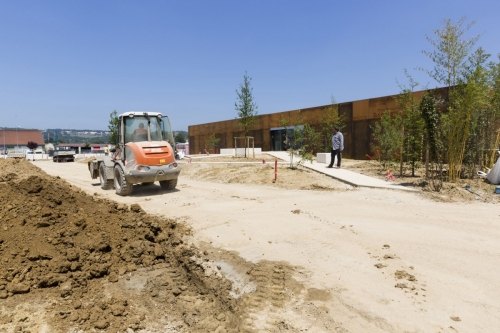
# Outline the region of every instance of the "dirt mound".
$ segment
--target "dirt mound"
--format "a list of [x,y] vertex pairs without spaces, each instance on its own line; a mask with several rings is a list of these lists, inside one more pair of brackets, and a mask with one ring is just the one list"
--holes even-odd
[[0,160],[0,199],[4,204],[0,206],[0,332],[69,332],[105,330],[111,332],[127,332],[145,329],[178,332],[228,331],[239,326],[234,297],[230,297],[231,283],[222,278],[216,266],[191,246],[184,245],[182,237],[188,232],[174,220],[163,219],[145,214],[138,205],[127,206],[89,196],[60,179],[48,176],[26,160]]
[[130,333],[189,332],[279,332],[286,326],[291,331],[300,331],[285,319],[290,310],[302,318],[315,314],[308,323],[309,327],[340,328],[325,312],[310,302],[304,304],[305,288],[293,278],[295,269],[282,262],[262,261],[251,263],[239,258],[237,254],[213,248],[210,244],[202,243],[197,247],[189,243],[189,229],[177,221],[146,214],[137,203],[127,205],[89,195],[58,177],[50,177],[29,161],[8,159],[0,161],[0,246],[0,332],[122,332]]

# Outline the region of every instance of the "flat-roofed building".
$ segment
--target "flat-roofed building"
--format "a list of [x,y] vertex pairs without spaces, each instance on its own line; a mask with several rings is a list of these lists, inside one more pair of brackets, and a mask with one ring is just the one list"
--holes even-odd
[[[343,131],[345,141],[343,154],[345,158],[366,159],[366,154],[373,154],[372,147],[373,140],[372,133],[372,128],[386,110],[394,112],[399,110],[396,99],[397,95],[373,98],[337,104],[339,115],[345,116],[345,127]],[[255,147],[262,148],[262,151],[273,151],[286,150],[284,143],[286,134],[284,129],[280,124],[280,119],[289,117],[292,123],[296,121],[299,109],[268,114],[257,115],[254,127],[246,134],[254,138]],[[188,132],[190,149],[191,153],[204,152],[209,137],[214,134],[219,140],[218,148],[234,148],[235,138],[245,136],[238,124],[239,119],[231,119],[222,121],[188,126]],[[324,105],[301,109],[300,113],[307,124],[319,129],[320,120],[327,107],[332,105]],[[441,88],[436,91],[442,100],[446,101],[447,88]],[[419,101],[427,90],[413,92],[413,96]],[[239,146],[243,147],[244,143],[240,141]]]

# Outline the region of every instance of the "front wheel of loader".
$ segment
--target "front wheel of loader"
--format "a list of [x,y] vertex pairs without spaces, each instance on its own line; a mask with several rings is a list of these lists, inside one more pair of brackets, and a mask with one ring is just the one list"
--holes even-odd
[[162,189],[167,190],[171,190],[175,189],[175,188],[177,184],[177,179],[171,179],[173,180],[160,181],[160,185]]
[[113,188],[114,184],[113,179],[107,179],[106,168],[104,163],[100,163],[99,168],[99,175],[101,188],[104,190],[108,190]]
[[128,182],[125,176],[125,174],[122,168],[118,163],[114,168],[114,183],[116,194],[120,195],[121,196],[126,196],[131,194],[133,189],[133,184]]

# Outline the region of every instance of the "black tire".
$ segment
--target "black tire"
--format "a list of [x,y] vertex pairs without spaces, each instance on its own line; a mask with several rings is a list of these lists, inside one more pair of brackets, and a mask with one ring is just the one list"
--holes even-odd
[[144,182],[140,184],[143,186],[150,186],[154,184],[154,182]]
[[53,157],[53,162],[57,162],[57,161],[56,157]]
[[175,188],[177,184],[177,179],[171,179],[173,180],[160,181],[160,185],[162,189],[167,190],[171,190],[175,189]]
[[133,184],[128,182],[126,179],[124,172],[122,168],[118,163],[114,168],[114,183],[116,194],[120,195],[121,196],[126,196],[131,194],[133,189]]
[[100,163],[99,168],[99,176],[101,188],[104,190],[108,190],[113,188],[114,187],[114,183],[113,179],[107,179],[106,168],[105,164],[104,163]]

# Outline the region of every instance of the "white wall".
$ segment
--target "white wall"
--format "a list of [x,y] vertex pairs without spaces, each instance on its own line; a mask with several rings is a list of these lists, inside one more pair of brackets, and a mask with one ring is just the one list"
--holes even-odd
[[[255,151],[255,154],[260,154],[262,153],[262,149],[261,148],[257,148],[251,149],[253,148],[247,148],[247,152],[246,156],[251,156]],[[222,148],[224,149],[220,149],[220,154],[229,154],[234,156],[235,152],[235,149],[233,148]],[[245,156],[245,148],[237,148],[236,155],[237,156]]]

